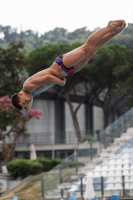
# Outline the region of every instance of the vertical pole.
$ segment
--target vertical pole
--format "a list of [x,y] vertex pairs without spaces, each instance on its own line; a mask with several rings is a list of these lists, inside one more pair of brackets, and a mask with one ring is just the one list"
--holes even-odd
[[126,177],[122,176],[122,182],[123,192],[123,196],[125,196],[125,178]]
[[52,159],[55,159],[55,151],[54,146],[55,144],[54,131],[52,133]]
[[61,189],[61,197],[62,199],[64,195],[64,191],[62,187]]
[[90,140],[90,156],[91,162],[93,157],[92,152],[92,142]]
[[107,132],[103,131],[104,141],[104,146],[105,150],[107,146],[106,136],[106,133]]
[[41,182],[42,190],[42,200],[44,197],[44,180],[43,178]]
[[63,181],[62,178],[62,174],[61,163],[59,166],[59,183],[60,185]]
[[[63,183],[62,174],[62,168],[60,163],[59,168],[59,184],[62,184]],[[63,189],[63,185],[61,185],[61,191],[60,189],[61,198],[63,198],[64,193]]]
[[74,153],[74,159],[76,171],[76,176],[78,173],[78,163],[77,150],[75,146]]
[[103,177],[101,177],[101,192],[102,198],[104,195],[104,186]]
[[80,180],[81,178],[81,199],[83,199],[83,179],[82,181],[83,177],[81,176]]

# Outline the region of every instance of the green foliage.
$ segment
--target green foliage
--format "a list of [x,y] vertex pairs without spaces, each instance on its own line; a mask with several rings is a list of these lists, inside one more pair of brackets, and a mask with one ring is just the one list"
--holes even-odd
[[118,81],[120,79],[118,79],[123,71],[123,67],[124,67],[128,66],[129,62],[128,49],[123,45],[106,45],[100,49],[90,61],[89,65],[87,65],[88,69],[88,73],[90,81],[92,81],[96,83],[101,86],[106,87],[110,87],[111,84],[115,84],[116,80]]
[[37,157],[37,161],[42,164],[43,168],[43,171],[46,172],[52,169],[57,165],[61,163],[61,159],[47,159],[43,157],[39,157],[38,159]]
[[19,176],[24,178],[25,177],[30,176],[28,175],[33,175],[41,173],[43,171],[43,167],[42,164],[36,161],[28,160],[22,159],[24,160],[13,160],[9,162],[8,161],[7,168],[8,170],[11,175],[16,178],[16,177],[20,177]]
[[[75,167],[75,162],[69,159],[66,159],[62,161],[61,159],[47,159],[43,157],[39,157],[38,159],[37,157],[37,161],[41,163],[43,166],[43,172],[45,172],[49,171],[58,165],[61,164],[61,167],[62,169],[68,167],[70,168]],[[78,163],[79,166],[83,166],[83,163]]]
[[[62,169],[69,168],[75,168],[76,163],[72,160],[68,158],[66,159],[61,163],[61,167]],[[78,165],[79,167],[84,166],[84,163],[78,162]]]
[[43,157],[38,157],[36,161],[28,160],[24,159],[18,160],[13,160],[8,162],[7,165],[8,170],[11,175],[16,178],[17,177],[26,177],[30,175],[33,175],[38,174],[42,172],[46,172],[51,170],[52,169],[57,165],[61,163],[61,160],[59,159],[47,159]]
[[118,100],[120,95],[121,95],[121,90],[119,94],[118,93],[118,88],[120,91],[120,87],[122,90],[122,84],[121,86],[122,81],[124,83],[127,78],[127,70],[129,69],[130,63],[129,54],[130,56],[130,51],[126,46],[117,44],[109,44],[111,45],[106,45],[101,48],[94,56],[90,61],[88,65],[86,66],[88,70],[88,78],[90,83],[93,89],[93,85],[97,85],[102,88],[104,92],[105,90],[105,95],[101,98],[95,94],[96,98],[101,106],[103,107],[105,123],[104,126],[105,127],[109,125],[111,121],[111,109],[113,105]]
[[[46,32],[40,36],[39,37],[38,33],[31,30],[22,31],[19,33],[17,33],[17,29],[14,29],[10,26],[4,26],[0,25],[0,32],[3,33],[4,37],[3,39],[0,39],[0,46],[3,48],[8,48],[9,43],[11,42],[15,42],[21,41],[25,42],[25,48],[27,51],[31,51],[32,50],[48,44],[59,44],[63,43],[66,44],[70,44],[74,43],[78,41],[81,42],[85,42],[89,35],[101,27],[96,27],[94,31],[87,30],[87,28],[86,27],[82,27],[77,29],[72,32],[68,32],[66,29],[62,28],[56,28],[47,32]],[[133,32],[133,26],[128,26],[118,35],[113,38],[109,41],[109,44],[116,43],[123,44],[129,47],[133,46],[133,36],[132,38]]]
[[94,138],[95,137],[91,135],[87,135],[82,138],[82,142],[88,141],[92,141]]
[[[11,94],[12,94],[22,89],[22,83],[24,80],[26,76],[26,72],[25,70],[27,61],[25,53],[23,47],[24,49],[24,44],[21,42],[17,43],[10,43],[9,47],[8,49],[4,49],[0,47],[0,87],[3,87],[4,85],[8,85],[8,89]],[[7,94],[7,91],[1,90],[0,91],[0,96]]]

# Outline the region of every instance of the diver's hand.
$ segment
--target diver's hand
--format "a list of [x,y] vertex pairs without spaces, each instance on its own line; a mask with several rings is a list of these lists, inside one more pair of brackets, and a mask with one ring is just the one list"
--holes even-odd
[[64,86],[66,83],[66,78],[65,77],[60,79],[61,81],[62,82],[57,85]]
[[66,78],[64,78],[66,77],[62,78],[62,82],[61,86],[64,86],[66,83]]

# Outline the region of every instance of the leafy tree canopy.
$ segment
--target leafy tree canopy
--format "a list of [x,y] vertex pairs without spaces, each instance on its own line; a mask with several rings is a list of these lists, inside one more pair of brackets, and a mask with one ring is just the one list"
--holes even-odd
[[[27,61],[25,53],[23,47],[24,49],[24,46],[22,42],[18,42],[20,43],[10,43],[10,45],[8,49],[6,49],[0,48],[0,88],[3,88],[5,85],[8,89],[8,90],[11,94],[16,92],[20,90],[22,86],[22,83],[27,75],[26,69],[25,71]],[[4,94],[8,92],[1,89],[0,92],[0,96],[4,95],[6,95]]]
[[[48,31],[41,35],[38,34],[38,32],[35,32],[31,30],[22,31],[19,33],[17,32],[17,28],[13,28],[10,26],[4,26],[0,25],[0,34],[4,36],[0,38],[0,46],[3,48],[7,48],[10,42],[14,42],[23,41],[25,44],[25,49],[29,51],[40,47],[45,45],[52,44],[60,44],[62,43],[67,44],[71,44],[77,42],[85,42],[89,35],[98,29],[100,29],[100,27],[96,27],[94,31],[87,30],[87,28],[85,27],[78,28],[72,32],[68,32],[66,29],[59,27],[58,27],[53,30]],[[116,43],[123,44],[129,47],[132,47],[133,45],[133,36],[132,38],[133,30],[133,26],[129,25],[131,26],[127,26],[120,34],[109,41],[109,44]]]

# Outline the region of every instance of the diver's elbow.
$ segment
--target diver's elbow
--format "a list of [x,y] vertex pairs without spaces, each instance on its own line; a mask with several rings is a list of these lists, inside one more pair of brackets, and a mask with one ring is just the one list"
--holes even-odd
[[27,111],[19,110],[23,115],[27,115],[29,113]]

